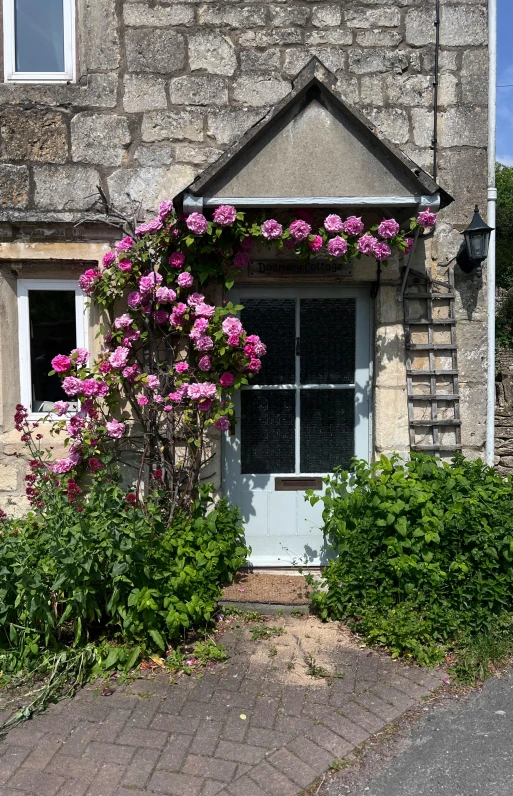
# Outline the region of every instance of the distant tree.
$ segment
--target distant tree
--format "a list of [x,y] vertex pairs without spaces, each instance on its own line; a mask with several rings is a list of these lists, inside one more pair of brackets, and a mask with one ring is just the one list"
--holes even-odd
[[497,162],[496,169],[496,182],[498,194],[496,225],[497,230],[496,237],[496,256],[497,286],[508,289],[513,288],[513,168]]

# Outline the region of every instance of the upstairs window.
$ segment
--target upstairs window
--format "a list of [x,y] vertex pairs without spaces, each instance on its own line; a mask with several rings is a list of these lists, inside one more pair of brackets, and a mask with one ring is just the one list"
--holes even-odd
[[6,82],[33,82],[37,83],[74,81],[75,77],[75,0],[3,0],[4,42],[4,66]]

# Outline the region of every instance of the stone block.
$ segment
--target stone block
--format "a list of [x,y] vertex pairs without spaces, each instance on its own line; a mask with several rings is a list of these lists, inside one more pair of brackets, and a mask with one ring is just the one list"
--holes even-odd
[[463,76],[461,79],[462,90],[461,94],[462,102],[469,105],[477,105],[482,107],[486,106],[488,99],[488,75],[475,75],[473,76]]
[[413,132],[413,140],[416,146],[421,147],[430,147],[432,144],[433,130],[433,115],[432,110],[426,110],[422,108],[413,108],[411,113]]
[[397,28],[400,23],[400,12],[398,8],[391,5],[386,7],[376,8],[353,7],[344,11],[344,16],[346,24],[350,27],[359,28],[392,27]]
[[34,167],[35,197],[35,204],[38,209],[65,211],[88,209],[92,204],[97,194],[97,187],[101,181],[99,175],[95,168],[77,165],[57,166],[46,165]]
[[375,367],[375,384],[380,387],[406,387],[405,358],[406,354],[403,322],[377,325],[375,341],[376,348]]
[[[454,105],[458,103],[458,79],[455,75],[449,74],[441,74],[439,81],[439,108],[446,108],[451,105]],[[483,105],[487,100],[486,96],[483,101]]]
[[459,377],[461,385],[468,383],[486,384],[487,354],[487,328],[485,323],[478,321],[459,321],[456,328],[456,333],[458,349],[458,361]]
[[89,74],[82,84],[25,84],[14,84],[0,83],[0,105],[20,106],[33,105],[40,107],[45,106],[49,108],[58,106],[77,107],[115,107],[117,100],[117,92],[118,78],[117,73],[107,74]]
[[403,110],[395,108],[372,108],[365,110],[365,114],[369,120],[373,123],[377,130],[382,133],[394,143],[398,144],[402,144],[407,142],[409,138],[409,121],[407,113]]
[[131,113],[136,113],[167,108],[167,100],[165,82],[163,78],[147,75],[126,74],[123,82],[124,86],[123,107],[126,112]]
[[264,50],[250,48],[252,49],[243,49],[240,53],[241,68],[243,72],[268,72],[280,69],[281,53],[280,48],[271,48]]
[[66,117],[57,112],[29,110],[6,109],[2,114],[0,124],[0,133],[2,145],[2,153],[5,158],[11,160],[26,160],[38,162],[47,162],[62,163],[66,161],[68,152]]
[[303,28],[277,28],[273,30],[257,30],[245,31],[239,35],[239,43],[241,47],[267,47],[278,46],[302,43],[304,36]]
[[396,47],[401,43],[403,36],[400,31],[391,29],[376,28],[357,31],[356,36],[356,43],[361,46],[368,47],[374,47],[385,46]]
[[161,168],[155,167],[145,167],[137,169],[120,169],[113,172],[108,179],[108,187],[111,201],[122,211],[130,211],[134,203],[141,203],[142,212],[146,214],[154,213],[162,201],[172,199],[191,182],[197,174],[197,169],[187,165],[180,164]]
[[374,396],[374,421],[375,447],[378,452],[391,451],[404,451],[409,449],[409,431],[406,387],[380,387],[375,387]]
[[210,74],[227,75],[233,75],[237,67],[237,60],[234,45],[229,37],[218,32],[205,30],[189,35],[188,48],[189,64],[191,71],[204,70]]
[[13,491],[17,489],[18,481],[18,474],[16,466],[10,463],[11,464],[0,464],[0,491]]
[[166,145],[160,145],[139,146],[135,152],[134,158],[138,161],[140,166],[158,166],[169,165],[173,160],[173,154],[170,144]]
[[150,7],[148,3],[125,4],[123,11],[124,24],[128,27],[161,27],[184,26],[192,25],[194,22],[194,8],[190,5],[178,5]]
[[229,145],[242,136],[246,131],[260,120],[264,112],[255,110],[245,110],[222,110],[213,113],[209,113],[207,119],[207,134],[215,140],[217,144]]
[[326,45],[351,45],[353,42],[353,32],[347,29],[338,27],[336,28],[314,29],[315,30],[305,32],[305,44],[309,46]]
[[220,4],[208,5],[205,4],[199,8],[198,15],[199,24],[227,26],[234,28],[244,29],[254,27],[266,25],[266,4],[244,6],[240,7]]
[[487,11],[484,6],[476,7],[468,5],[456,6],[441,5],[440,42],[442,46],[472,46],[484,44],[487,40],[488,35],[487,28]]
[[29,196],[29,173],[26,166],[20,166],[5,164],[0,164],[0,207],[11,209],[23,209],[27,207]]
[[441,147],[455,147],[460,146],[487,147],[487,111],[486,106],[482,108],[478,107],[468,108],[459,106],[450,108],[441,114],[439,120],[439,141]]
[[99,164],[105,166],[119,166],[126,158],[126,150],[131,141],[131,137],[127,120],[124,116],[82,113],[78,113],[71,121],[71,143],[72,159],[76,162]]
[[362,49],[354,47],[349,52],[349,71],[355,74],[379,73],[392,72],[396,74],[400,74],[408,69],[409,61],[408,56],[404,52],[398,51],[391,51],[384,48],[368,48]]
[[435,43],[434,10],[428,7],[421,9],[412,9],[407,12],[406,17],[406,43],[416,46],[422,46]]
[[271,25],[278,27],[285,27],[293,25],[302,26],[306,25],[309,18],[311,9],[307,6],[303,5],[293,5],[289,4],[284,6],[272,6],[269,8]]
[[88,70],[116,70],[120,63],[120,45],[118,31],[118,23],[115,3],[102,0],[82,0],[82,5],[80,17],[80,22],[82,41],[80,49],[84,64]]
[[241,77],[236,81],[233,87],[233,96],[236,101],[252,106],[259,106],[272,105],[278,102],[290,91],[291,87],[289,82],[281,79],[259,74],[249,74]]
[[183,105],[212,105],[221,106],[228,104],[228,92],[226,81],[221,78],[212,77],[208,75],[194,76],[185,75],[180,77],[173,78],[169,83],[170,104]]
[[461,428],[462,444],[465,447],[470,447],[474,448],[484,446],[486,439],[486,420],[487,392],[486,381],[479,383],[465,384],[460,386],[460,412],[462,424]]
[[175,31],[167,29],[130,28],[125,31],[126,53],[128,70],[136,72],[152,72],[162,74],[173,73],[183,68],[185,64],[185,46],[184,37]]
[[389,327],[389,325],[403,324],[404,313],[403,304],[398,301],[399,292],[397,287],[388,285],[382,285],[378,294],[376,301],[376,322],[378,327],[382,325]]
[[433,102],[433,78],[427,75],[407,73],[403,75],[387,75],[384,80],[385,89],[388,97],[389,102],[392,106],[397,105],[410,106],[427,106],[431,107]]
[[312,24],[316,27],[324,28],[329,27],[338,27],[341,23],[341,10],[340,5],[326,5],[314,6],[312,10]]
[[338,80],[336,86],[336,90],[341,94],[343,99],[350,104],[355,105],[359,103],[360,97],[358,82],[357,78],[348,76],[344,73]]
[[203,140],[203,114],[197,110],[184,110],[178,111],[159,111],[144,113],[141,133],[143,142],[155,142],[169,140],[184,140],[199,141]]
[[183,162],[206,166],[216,161],[222,154],[223,150],[207,147],[194,146],[189,144],[179,144],[174,147],[174,159],[178,162]]
[[489,67],[488,60],[488,50],[483,48],[484,49],[468,49],[462,53],[462,64],[461,75],[476,75],[487,76]]
[[[465,226],[469,223],[474,202],[486,202],[487,154],[486,149],[469,148],[467,149],[444,149],[440,152],[439,167],[439,178],[445,189],[457,200],[444,211],[444,218],[448,218],[453,223],[457,223]],[[466,176],[462,180],[462,175]]]
[[299,49],[297,48],[285,50],[284,57],[284,64],[283,69],[286,74],[292,77],[296,75],[311,59],[314,54],[330,71],[337,73],[344,69],[346,56],[345,52],[337,47],[321,47],[317,48]]
[[[453,50],[445,50],[441,48],[439,54],[439,67],[441,74],[452,71],[457,71],[458,68],[457,61],[458,52]],[[421,60],[422,69],[426,72],[430,74],[434,73],[435,54],[434,47],[431,46],[422,53]]]

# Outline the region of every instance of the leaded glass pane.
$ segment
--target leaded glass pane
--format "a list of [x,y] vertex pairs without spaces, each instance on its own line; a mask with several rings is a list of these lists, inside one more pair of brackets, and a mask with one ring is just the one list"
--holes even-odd
[[343,298],[325,299],[312,298],[300,300],[300,363],[301,384],[343,384],[354,383],[355,359],[355,334],[356,300]]
[[65,72],[64,44],[64,27],[63,0],[15,0],[15,44],[16,72]]
[[355,395],[353,389],[333,390],[316,390],[301,390],[301,428],[300,465],[301,473],[323,473],[332,471],[335,466],[348,466],[354,453],[354,411]]
[[257,377],[251,380],[251,384],[295,384],[295,299],[255,299],[249,298],[240,300],[245,305],[240,317],[244,327],[251,334],[258,334],[267,348],[267,352],[262,361],[262,367]]
[[61,380],[57,374],[52,376],[48,375],[52,368],[51,361],[57,354],[69,352],[76,347],[75,291],[29,290],[30,355],[32,386],[32,411],[39,411],[42,404],[68,398],[62,389]]
[[267,390],[259,391],[243,390],[241,394],[241,454],[242,474],[293,473],[295,468],[295,390]]

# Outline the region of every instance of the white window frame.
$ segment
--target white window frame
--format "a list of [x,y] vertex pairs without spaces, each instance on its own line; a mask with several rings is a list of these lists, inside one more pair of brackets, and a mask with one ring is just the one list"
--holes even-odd
[[15,33],[15,0],[3,0],[4,56],[4,82],[37,83],[65,83],[69,81],[76,82],[76,44],[75,21],[75,0],[63,0],[63,22],[65,70],[61,72],[16,72]]
[[[88,311],[86,307],[86,296],[80,288],[76,280],[28,279],[19,279],[17,282],[18,312],[19,365],[20,371],[20,388],[21,402],[29,411],[29,420],[38,420],[53,414],[46,412],[32,412],[32,384],[30,354],[31,339],[30,334],[29,303],[29,290],[75,291],[76,347],[88,348]],[[66,354],[70,352],[60,352]]]

